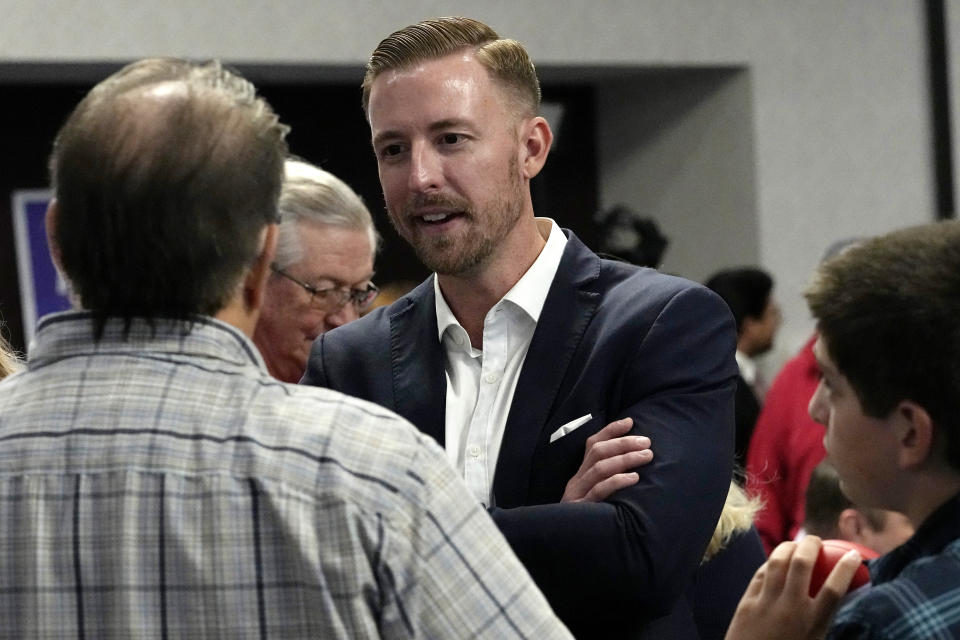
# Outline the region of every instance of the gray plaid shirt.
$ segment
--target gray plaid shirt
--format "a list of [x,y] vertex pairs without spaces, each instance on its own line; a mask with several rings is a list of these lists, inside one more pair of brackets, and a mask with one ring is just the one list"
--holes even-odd
[[404,420],[380,407],[326,390],[283,384],[269,377],[253,344],[235,328],[208,318],[198,319],[190,329],[134,322],[126,339],[121,323],[110,321],[100,342],[93,341],[90,317],[82,312],[68,312],[43,319],[26,369],[0,383],[0,638],[413,638],[570,638],[485,512],[467,492],[439,447]]

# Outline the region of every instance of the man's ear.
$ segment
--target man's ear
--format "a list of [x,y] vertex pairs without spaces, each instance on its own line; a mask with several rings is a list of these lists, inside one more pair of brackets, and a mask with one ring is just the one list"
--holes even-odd
[[261,234],[260,249],[256,258],[245,278],[243,286],[243,298],[244,306],[247,311],[258,310],[262,307],[268,280],[271,272],[270,266],[274,258],[277,242],[279,225],[274,223],[266,226]]
[[520,132],[522,145],[521,156],[521,167],[524,178],[531,179],[539,173],[545,164],[553,139],[553,135],[548,122],[542,117],[538,116],[525,121]]
[[863,535],[863,530],[865,526],[865,518],[857,509],[851,508],[845,508],[838,517],[837,526],[841,538],[847,540],[859,543],[862,543]]
[[760,319],[744,314],[739,332],[740,337],[746,336],[750,339],[760,323]]
[[55,231],[59,214],[59,206],[57,201],[54,197],[50,202],[47,207],[45,215],[45,230],[49,251],[53,262],[57,270],[62,274],[63,272],[61,251],[55,237]]
[[934,442],[934,425],[931,417],[925,408],[913,401],[903,399],[895,408],[890,417],[894,422],[893,426],[899,447],[898,460],[900,468],[904,470],[917,468],[929,460]]

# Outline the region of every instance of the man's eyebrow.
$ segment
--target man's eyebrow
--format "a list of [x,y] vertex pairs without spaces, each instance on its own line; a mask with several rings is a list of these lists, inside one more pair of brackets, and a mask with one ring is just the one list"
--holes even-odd
[[386,140],[391,140],[401,138],[404,136],[398,131],[389,130],[376,134],[372,139],[372,144],[375,148],[379,144],[383,143]]
[[[312,278],[312,282],[327,282],[331,283],[338,288],[347,287],[352,288],[363,283],[372,282],[375,272],[371,272],[370,274],[352,283],[349,283],[337,278],[323,275],[319,275]],[[308,279],[307,282],[311,282]]]
[[[431,133],[451,129],[471,129],[472,125],[468,120],[460,118],[449,118],[430,123],[427,128]],[[406,137],[404,133],[398,130],[386,130],[376,134],[372,138],[372,144],[374,147],[387,141],[397,139],[402,139]]]
[[442,120],[430,124],[428,128],[431,131],[435,131],[456,128],[469,128],[470,124],[467,120],[458,118],[450,118]]

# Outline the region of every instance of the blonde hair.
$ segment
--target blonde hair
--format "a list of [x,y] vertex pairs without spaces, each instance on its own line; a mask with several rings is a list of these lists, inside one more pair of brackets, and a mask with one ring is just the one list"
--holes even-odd
[[20,368],[20,362],[18,357],[6,341],[0,335],[0,379],[12,374]]
[[735,482],[731,481],[721,515],[703,558],[702,563],[706,563],[719,552],[737,535],[750,529],[753,523],[754,516],[761,506],[761,502],[758,498],[748,496],[744,490]]
[[371,255],[376,252],[381,238],[376,230],[370,213],[360,196],[344,182],[329,172],[296,158],[288,158],[285,162],[285,173],[279,201],[280,223],[279,234],[274,262],[281,269],[286,269],[303,259],[304,251],[300,238],[299,224],[310,224],[362,231],[370,238]]

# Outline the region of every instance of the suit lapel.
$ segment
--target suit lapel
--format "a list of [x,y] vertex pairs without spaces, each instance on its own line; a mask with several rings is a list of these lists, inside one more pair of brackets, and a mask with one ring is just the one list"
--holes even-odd
[[601,295],[594,289],[599,275],[600,259],[567,230],[569,238],[557,272],[549,291],[519,377],[507,421],[494,479],[494,491],[497,506],[507,508],[525,504],[528,497],[531,465],[535,451],[550,417],[550,413],[570,362],[596,309]]
[[391,361],[396,411],[423,432],[431,436],[443,447],[445,438],[445,412],[446,382],[442,348],[438,338],[433,285],[433,275],[410,294],[410,304],[390,317],[391,345]]

